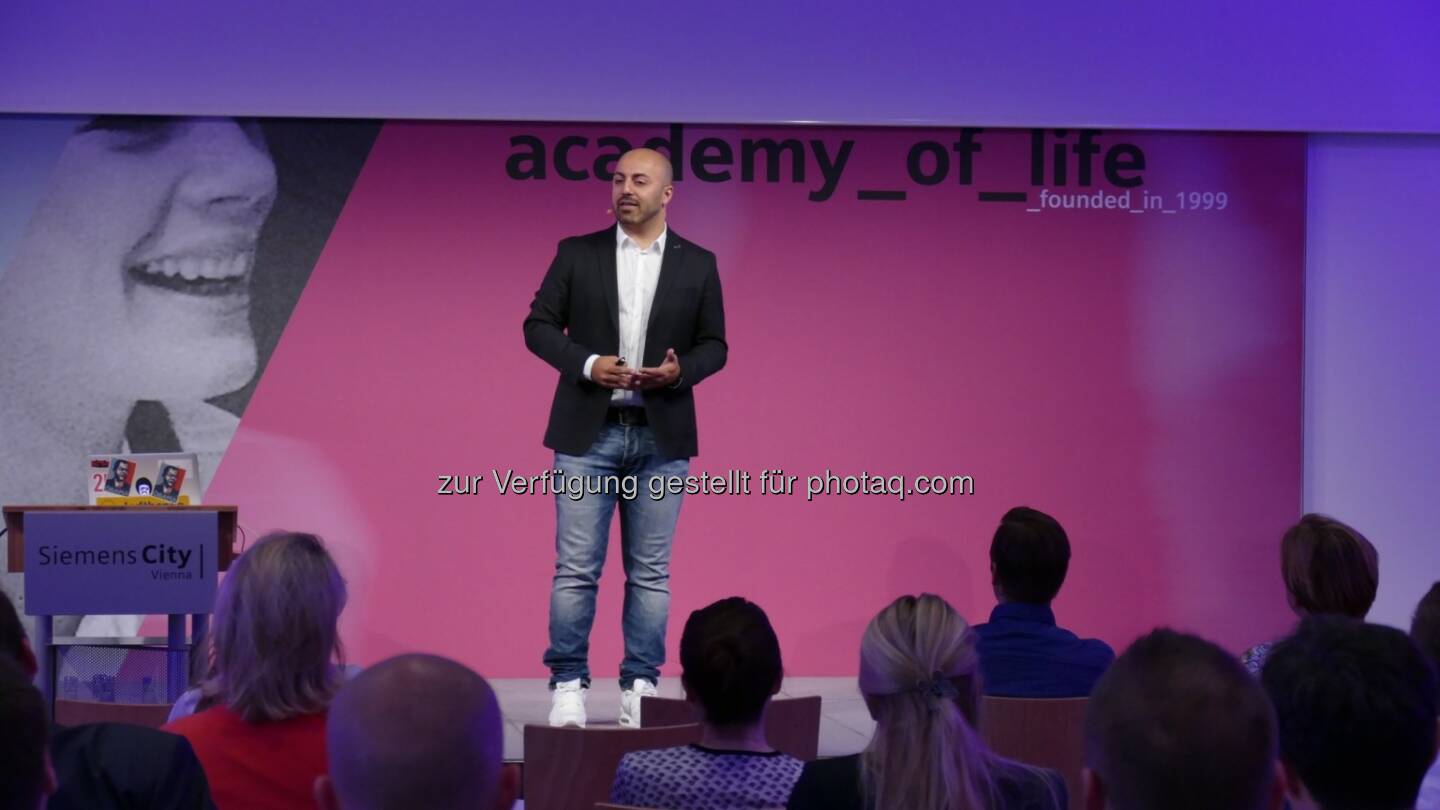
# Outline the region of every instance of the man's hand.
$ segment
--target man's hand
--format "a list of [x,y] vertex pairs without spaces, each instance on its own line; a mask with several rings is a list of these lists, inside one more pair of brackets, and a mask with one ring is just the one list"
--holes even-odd
[[651,389],[668,387],[676,383],[681,377],[681,371],[676,354],[672,348],[668,348],[664,361],[658,367],[636,369],[633,374],[630,387],[634,389]]
[[619,357],[613,356],[601,356],[596,359],[591,370],[591,380],[603,387],[613,389],[632,388],[636,374],[635,370],[623,364]]

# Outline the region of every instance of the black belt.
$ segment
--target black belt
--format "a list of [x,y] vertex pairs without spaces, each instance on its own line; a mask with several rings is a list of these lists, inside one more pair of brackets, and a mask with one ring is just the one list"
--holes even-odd
[[648,425],[648,418],[644,407],[612,407],[607,410],[607,421],[628,426],[639,426]]

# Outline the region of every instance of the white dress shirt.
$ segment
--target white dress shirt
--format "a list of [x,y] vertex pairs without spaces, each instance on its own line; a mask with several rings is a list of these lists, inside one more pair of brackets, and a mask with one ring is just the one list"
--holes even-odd
[[[616,231],[616,254],[619,346],[617,352],[629,368],[643,367],[646,331],[654,296],[658,283],[668,229],[668,225],[653,243],[643,251],[617,222]],[[617,388],[612,395],[611,406],[643,406],[641,392]],[[590,380],[594,363],[600,355],[592,353],[583,366],[583,376]]]

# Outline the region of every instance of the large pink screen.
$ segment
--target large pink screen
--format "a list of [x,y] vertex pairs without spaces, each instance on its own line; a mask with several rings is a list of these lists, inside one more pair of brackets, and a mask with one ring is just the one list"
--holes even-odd
[[[778,468],[799,478],[795,495],[687,495],[674,545],[668,673],[687,613],[721,596],[744,594],[771,613],[791,674],[850,674],[865,621],[898,594],[933,590],[978,623],[994,605],[986,556],[991,533],[1005,509],[1022,503],[1053,513],[1068,530],[1075,556],[1056,609],[1062,624],[1120,645],[1158,623],[1193,629],[1238,649],[1282,631],[1287,619],[1278,573],[1278,534],[1299,512],[1304,141],[1290,136],[984,131],[499,124],[388,123],[381,132],[205,498],[238,504],[249,534],[277,526],[318,531],[334,546],[352,586],[344,628],[351,658],[364,662],[412,648],[450,653],[494,676],[540,676],[554,550],[554,498],[497,493],[491,469],[536,475],[553,460],[540,443],[556,373],[524,348],[520,325],[559,238],[605,227],[610,190],[593,165],[628,144],[663,136],[684,162],[668,217],[673,230],[717,253],[725,294],[730,364],[696,389],[701,451],[691,473]],[[804,495],[807,475],[971,476],[973,495]],[[600,595],[590,663],[599,678],[619,665],[621,572],[616,527]],[[481,475],[479,495],[438,496],[438,475]],[[773,170],[757,140],[799,140]],[[1065,149],[1065,178],[1056,182],[1054,146]],[[860,191],[905,192],[905,199],[863,199]],[[745,141],[751,141],[754,172],[745,180]],[[1037,136],[1045,165],[1032,177]],[[544,148],[544,178],[529,158]]]

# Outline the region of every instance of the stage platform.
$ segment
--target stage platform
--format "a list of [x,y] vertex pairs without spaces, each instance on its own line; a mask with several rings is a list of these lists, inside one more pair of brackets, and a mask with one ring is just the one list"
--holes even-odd
[[[868,742],[874,726],[861,697],[854,677],[796,677],[785,679],[779,697],[819,695],[823,699],[819,739],[819,756],[826,757],[852,754],[861,751]],[[497,694],[505,719],[504,759],[513,762],[523,761],[523,725],[547,723],[550,703],[546,679],[488,679]],[[588,725],[618,725],[620,690],[616,678],[594,679],[587,698]],[[662,678],[658,686],[660,696],[682,698],[679,678]]]

